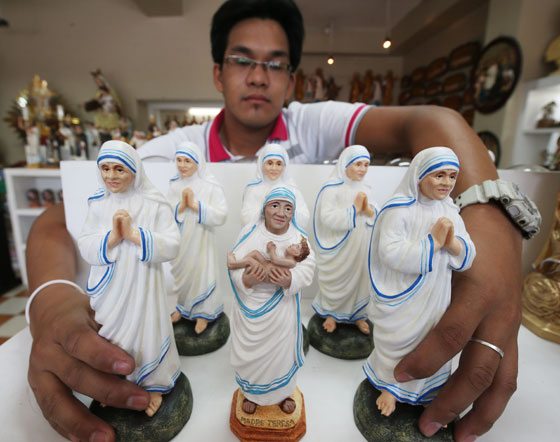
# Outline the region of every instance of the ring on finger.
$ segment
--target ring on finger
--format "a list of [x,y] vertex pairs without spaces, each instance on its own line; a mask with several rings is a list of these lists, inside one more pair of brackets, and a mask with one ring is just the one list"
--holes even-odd
[[495,351],[499,355],[502,360],[504,356],[504,351],[499,347],[496,345],[484,340],[477,338],[471,337],[470,341],[478,343],[487,347]]

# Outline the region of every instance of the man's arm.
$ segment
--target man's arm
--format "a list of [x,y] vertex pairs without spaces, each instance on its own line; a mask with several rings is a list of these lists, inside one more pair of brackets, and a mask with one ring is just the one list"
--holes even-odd
[[[420,417],[419,426],[424,435],[432,436],[442,426],[454,420],[473,403],[473,409],[455,424],[455,440],[462,441],[487,432],[502,413],[516,388],[517,370],[517,336],[521,318],[521,235],[498,207],[492,204],[467,206],[462,212],[466,227],[477,248],[477,256],[470,270],[454,275],[452,303],[438,324],[414,351],[405,357],[395,368],[395,377],[400,381],[427,377],[463,349],[458,369],[438,396]],[[408,152],[414,154],[427,147],[446,146],[453,149],[461,161],[461,170],[454,192],[458,194],[474,184],[478,184],[485,180],[497,178],[497,172],[479,138],[458,113],[441,107],[417,106],[413,107],[383,107],[370,109],[361,121],[354,142],[368,146],[375,152]],[[494,351],[482,345],[468,342],[472,336],[495,344],[505,351],[503,359]]]
[[[149,400],[149,394],[135,385],[116,376],[130,374],[134,368],[134,360],[126,353],[97,334],[98,326],[95,322],[88,298],[68,285],[54,284],[42,290],[33,302],[30,311],[30,326],[33,340],[28,373],[28,379],[42,412],[53,428],[65,437],[83,440],[114,440],[114,431],[108,424],[91,414],[85,406],[71,394],[73,389],[111,406],[141,410],[145,409]],[[56,205],[44,212],[35,222],[30,232],[26,253],[30,292],[46,281],[57,279],[75,280],[77,266],[76,253],[73,242],[66,228],[63,205]],[[91,439],[97,432],[99,437],[104,434],[107,438]]]

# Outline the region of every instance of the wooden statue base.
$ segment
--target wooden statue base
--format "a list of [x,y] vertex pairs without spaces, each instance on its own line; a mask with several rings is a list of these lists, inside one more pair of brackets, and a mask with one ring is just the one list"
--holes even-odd
[[298,388],[292,397],[296,403],[296,410],[291,414],[287,414],[282,411],[278,405],[262,406],[258,406],[254,414],[246,414],[241,407],[244,397],[241,391],[238,388],[233,395],[230,416],[230,427],[232,431],[239,439],[242,442],[256,441],[261,442],[295,442],[300,440],[306,433],[306,422],[304,397]]
[[538,336],[547,340],[558,343],[560,344],[560,327],[556,324],[546,321],[534,314],[523,308],[522,317],[522,324],[532,332]]

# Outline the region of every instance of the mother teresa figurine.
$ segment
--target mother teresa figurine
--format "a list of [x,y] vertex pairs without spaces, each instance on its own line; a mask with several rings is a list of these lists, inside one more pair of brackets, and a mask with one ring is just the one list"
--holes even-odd
[[397,401],[414,405],[423,405],[431,402],[451,374],[451,360],[429,378],[397,383],[393,375],[394,368],[401,359],[415,348],[440,319],[450,304],[452,271],[463,271],[469,269],[477,253],[457,208],[449,196],[455,185],[460,165],[457,157],[451,149],[444,147],[434,147],[423,150],[415,157],[392,198],[384,204],[375,223],[369,251],[369,271],[373,295],[373,319],[375,326],[374,340],[375,348],[363,368],[371,385],[381,392],[376,403],[382,415],[389,416],[394,412]]
[[[305,421],[303,411],[303,398],[296,386],[296,373],[303,364],[304,358],[302,347],[302,329],[300,307],[300,291],[312,283],[315,265],[314,254],[311,250],[309,255],[290,269],[281,267],[264,272],[257,262],[242,269],[228,271],[236,303],[232,312],[231,362],[236,372],[236,379],[240,389],[234,395],[230,425],[235,434],[244,440],[243,433],[248,425],[253,432],[283,429],[303,435],[305,431]],[[293,214],[298,212],[295,194],[285,186],[272,189],[263,200],[259,219],[256,224],[244,226],[233,250],[237,256],[243,257],[255,249],[268,258],[267,244],[272,241],[281,257],[290,245],[300,242],[302,236],[306,236],[293,221]],[[262,440],[268,440],[262,433]]]
[[256,178],[247,184],[243,195],[241,215],[241,222],[242,226],[250,223],[253,224],[258,220],[261,212],[264,199],[270,190],[275,187],[285,187],[291,190],[295,196],[297,209],[293,218],[293,223],[301,228],[305,229],[309,220],[309,211],[301,192],[297,189],[295,181],[291,177],[289,173],[289,157],[286,150],[281,146],[277,144],[268,144],[259,151],[257,162]]
[[99,334],[131,355],[135,361],[135,370],[126,378],[142,387],[150,393],[150,401],[145,413],[152,417],[162,405],[162,395],[171,392],[181,374],[180,365],[167,306],[162,263],[175,257],[179,249],[179,234],[170,205],[165,198],[152,184],[146,176],[138,154],[132,147],[121,141],[108,141],[101,147],[97,160],[99,181],[102,186],[88,201],[89,207],[86,221],[78,240],[78,244],[81,255],[91,266],[87,289],[96,322],[100,324]]
[[[319,350],[332,356],[348,359],[367,357],[372,351],[371,328],[367,320],[367,308],[370,297],[370,290],[366,259],[369,240],[376,210],[372,200],[372,188],[364,182],[370,164],[370,155],[365,147],[357,145],[345,148],[341,154],[330,179],[321,188],[316,199],[313,215],[313,231],[318,252],[317,257],[319,292],[313,302],[312,306],[317,314],[309,324],[310,343]],[[358,330],[367,337],[356,336],[348,342],[337,342],[348,335],[355,335]],[[339,333],[332,334],[340,323],[345,324],[352,324],[352,328],[342,327]]]
[[[171,179],[168,197],[174,211],[175,221],[179,227],[181,239],[178,257],[172,261],[173,294],[177,300],[176,309],[172,316],[172,322],[177,322],[184,318],[187,323],[194,323],[194,333],[183,342],[183,334],[188,335],[175,326],[175,333],[180,354],[185,355],[200,354],[215,350],[225,343],[229,334],[229,325],[224,323],[225,333],[214,343],[209,342],[205,346],[201,341],[196,348],[190,348],[189,340],[192,344],[192,338],[200,336],[201,340],[212,339],[215,329],[201,335],[211,323],[223,315],[223,302],[221,294],[216,286],[218,265],[217,260],[214,228],[225,223],[227,215],[227,205],[223,189],[213,176],[206,169],[206,161],[198,146],[190,142],[182,142],[178,147],[175,156],[178,174]],[[220,321],[228,321],[224,316]]]

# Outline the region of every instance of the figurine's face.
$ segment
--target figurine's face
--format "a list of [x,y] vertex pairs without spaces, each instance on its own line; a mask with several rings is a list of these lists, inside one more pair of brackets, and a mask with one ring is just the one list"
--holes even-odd
[[285,252],[286,256],[289,256],[296,257],[300,255],[302,250],[302,247],[300,243],[296,243],[298,244],[293,244],[288,247]]
[[262,168],[263,170],[263,174],[270,180],[274,181],[280,177],[283,172],[285,167],[284,163],[281,159],[275,158],[268,158],[263,164]]
[[358,160],[349,165],[346,169],[346,174],[349,179],[355,181],[361,181],[367,173],[370,162],[367,160]]
[[274,234],[283,234],[288,230],[290,221],[291,221],[293,213],[293,206],[290,202],[278,200],[273,200],[266,205],[264,211],[265,221],[265,225],[268,231]]
[[458,173],[457,170],[449,169],[437,171],[432,173],[423,178],[419,185],[419,188],[422,194],[427,197],[434,200],[442,200],[450,194],[455,185]]
[[109,162],[101,164],[100,167],[102,178],[109,191],[113,193],[118,193],[125,192],[133,182],[135,175],[127,168],[121,164]]
[[178,171],[182,178],[187,178],[192,176],[196,171],[198,167],[196,163],[191,159],[187,157],[178,156],[176,159],[176,163]]
[[[289,63],[289,46],[287,37],[283,29],[276,21],[268,19],[251,18],[239,22],[230,31],[224,55],[224,61],[222,65],[214,65],[214,83],[217,90],[223,94],[225,105],[225,115],[230,127],[237,125],[252,129],[258,129],[271,128],[279,114],[285,102],[292,94],[294,83],[294,75],[288,70],[279,68],[275,69],[266,68],[262,65],[253,65],[245,59],[260,61],[277,61],[284,66]],[[246,60],[232,59],[227,59],[228,56],[242,57]]]

